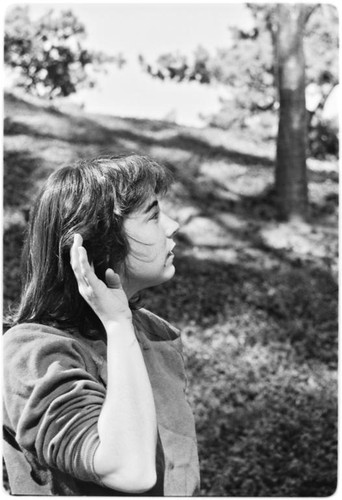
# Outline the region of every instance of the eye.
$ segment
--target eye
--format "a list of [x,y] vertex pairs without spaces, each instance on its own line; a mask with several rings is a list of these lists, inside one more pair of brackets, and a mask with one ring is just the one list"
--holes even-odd
[[150,219],[151,220],[158,220],[159,218],[160,213],[160,209],[158,208],[152,215]]

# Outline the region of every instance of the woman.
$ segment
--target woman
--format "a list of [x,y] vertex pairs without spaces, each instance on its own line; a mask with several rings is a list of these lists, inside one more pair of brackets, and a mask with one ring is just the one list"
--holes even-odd
[[199,480],[197,452],[193,416],[184,396],[185,378],[179,333],[170,324],[148,311],[138,307],[138,294],[143,289],[160,284],[172,278],[175,271],[172,252],[178,224],[159,210],[158,197],[165,193],[169,182],[168,173],[148,157],[129,155],[80,162],[74,166],[61,168],[49,177],[32,210],[23,256],[23,288],[20,302],[4,338],[4,420],[5,434],[4,455],[12,494],[41,495],[130,495],[187,496],[197,493]]

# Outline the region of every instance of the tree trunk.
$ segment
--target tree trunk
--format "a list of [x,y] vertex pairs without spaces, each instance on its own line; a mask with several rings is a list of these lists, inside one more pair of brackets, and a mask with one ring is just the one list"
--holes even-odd
[[281,218],[286,220],[297,219],[305,219],[307,212],[308,198],[306,166],[306,134],[305,81],[305,65],[303,45],[303,34],[306,14],[305,5],[297,4],[278,4],[277,29],[275,39],[276,47],[277,78],[280,104],[275,177],[275,185]]

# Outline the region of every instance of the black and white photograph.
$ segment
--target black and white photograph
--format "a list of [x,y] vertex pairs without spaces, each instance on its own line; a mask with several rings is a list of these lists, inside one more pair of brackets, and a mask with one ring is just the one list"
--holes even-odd
[[2,445],[3,495],[47,498],[53,496],[309,498],[338,496],[338,421],[339,149],[340,97],[339,74],[340,8],[337,2],[78,2],[5,2],[2,6],[3,65],[2,70],[3,106],[3,227]]

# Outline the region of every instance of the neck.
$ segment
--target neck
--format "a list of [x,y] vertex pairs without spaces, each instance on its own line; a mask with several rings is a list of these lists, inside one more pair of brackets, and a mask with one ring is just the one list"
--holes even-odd
[[122,287],[129,301],[139,292],[139,289],[133,288],[128,282],[123,279],[122,280]]

